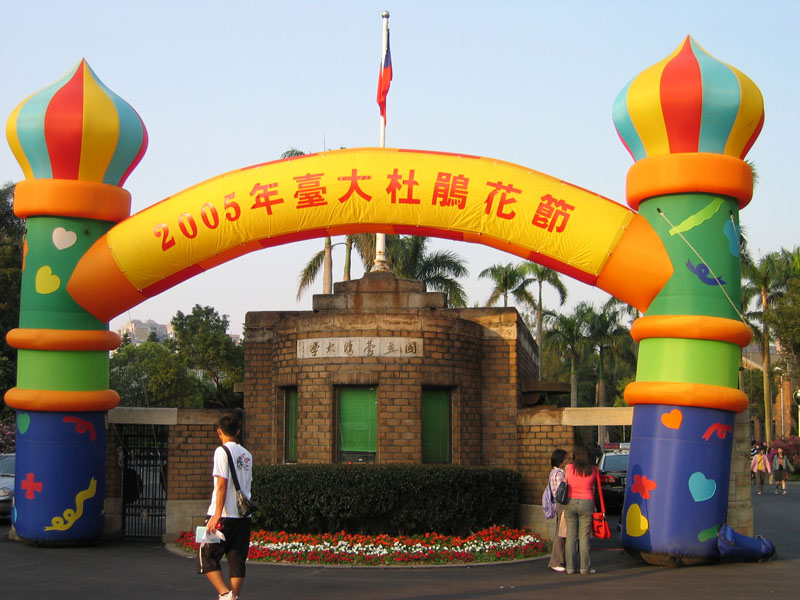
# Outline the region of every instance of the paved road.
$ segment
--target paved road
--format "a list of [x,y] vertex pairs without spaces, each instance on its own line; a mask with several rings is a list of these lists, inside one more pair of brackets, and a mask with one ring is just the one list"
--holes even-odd
[[[402,600],[407,599],[447,600],[476,599],[529,599],[538,595],[591,598],[687,598],[795,598],[800,587],[800,483],[790,483],[788,496],[753,495],[757,533],[769,536],[779,549],[777,559],[766,563],[735,563],[679,569],[660,568],[638,563],[620,551],[616,533],[611,540],[595,542],[591,560],[600,573],[593,576],[570,576],[550,572],[544,560],[482,566],[425,568],[327,568],[250,564],[243,600],[282,599]],[[87,548],[37,548],[4,539],[9,525],[0,523],[0,590],[4,598],[54,599],[65,600],[112,598],[116,600],[151,599],[192,600],[216,597],[203,576],[195,575],[193,561],[166,551],[161,544],[142,542],[102,542]]]

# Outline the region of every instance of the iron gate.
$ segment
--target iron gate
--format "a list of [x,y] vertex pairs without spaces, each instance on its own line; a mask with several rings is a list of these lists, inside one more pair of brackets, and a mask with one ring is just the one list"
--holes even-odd
[[160,537],[165,533],[167,488],[166,490],[168,426],[164,425],[123,425],[122,430],[123,474],[123,527],[125,535],[129,537]]

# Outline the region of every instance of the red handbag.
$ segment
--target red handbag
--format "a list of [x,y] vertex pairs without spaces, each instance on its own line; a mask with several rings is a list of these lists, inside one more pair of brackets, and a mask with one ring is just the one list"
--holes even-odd
[[601,512],[592,512],[592,530],[593,536],[599,539],[608,539],[611,535],[609,526],[605,514],[605,508],[603,495],[599,477],[599,470],[595,467],[595,474],[600,504]]

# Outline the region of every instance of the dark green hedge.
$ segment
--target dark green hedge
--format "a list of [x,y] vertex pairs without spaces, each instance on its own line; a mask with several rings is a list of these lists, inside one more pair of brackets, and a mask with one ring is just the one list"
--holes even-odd
[[518,472],[505,469],[473,467],[401,465],[266,465],[254,468],[252,495],[260,510],[254,515],[254,527],[269,530],[309,533],[336,532],[344,530],[349,533],[407,535],[430,532],[453,535],[463,535],[497,524],[516,526],[522,476]]

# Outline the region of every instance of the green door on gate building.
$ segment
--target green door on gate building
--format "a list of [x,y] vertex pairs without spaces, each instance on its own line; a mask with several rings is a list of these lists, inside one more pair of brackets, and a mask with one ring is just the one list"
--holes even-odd
[[339,387],[338,392],[338,437],[339,463],[375,463],[377,443],[377,400],[376,387]]

